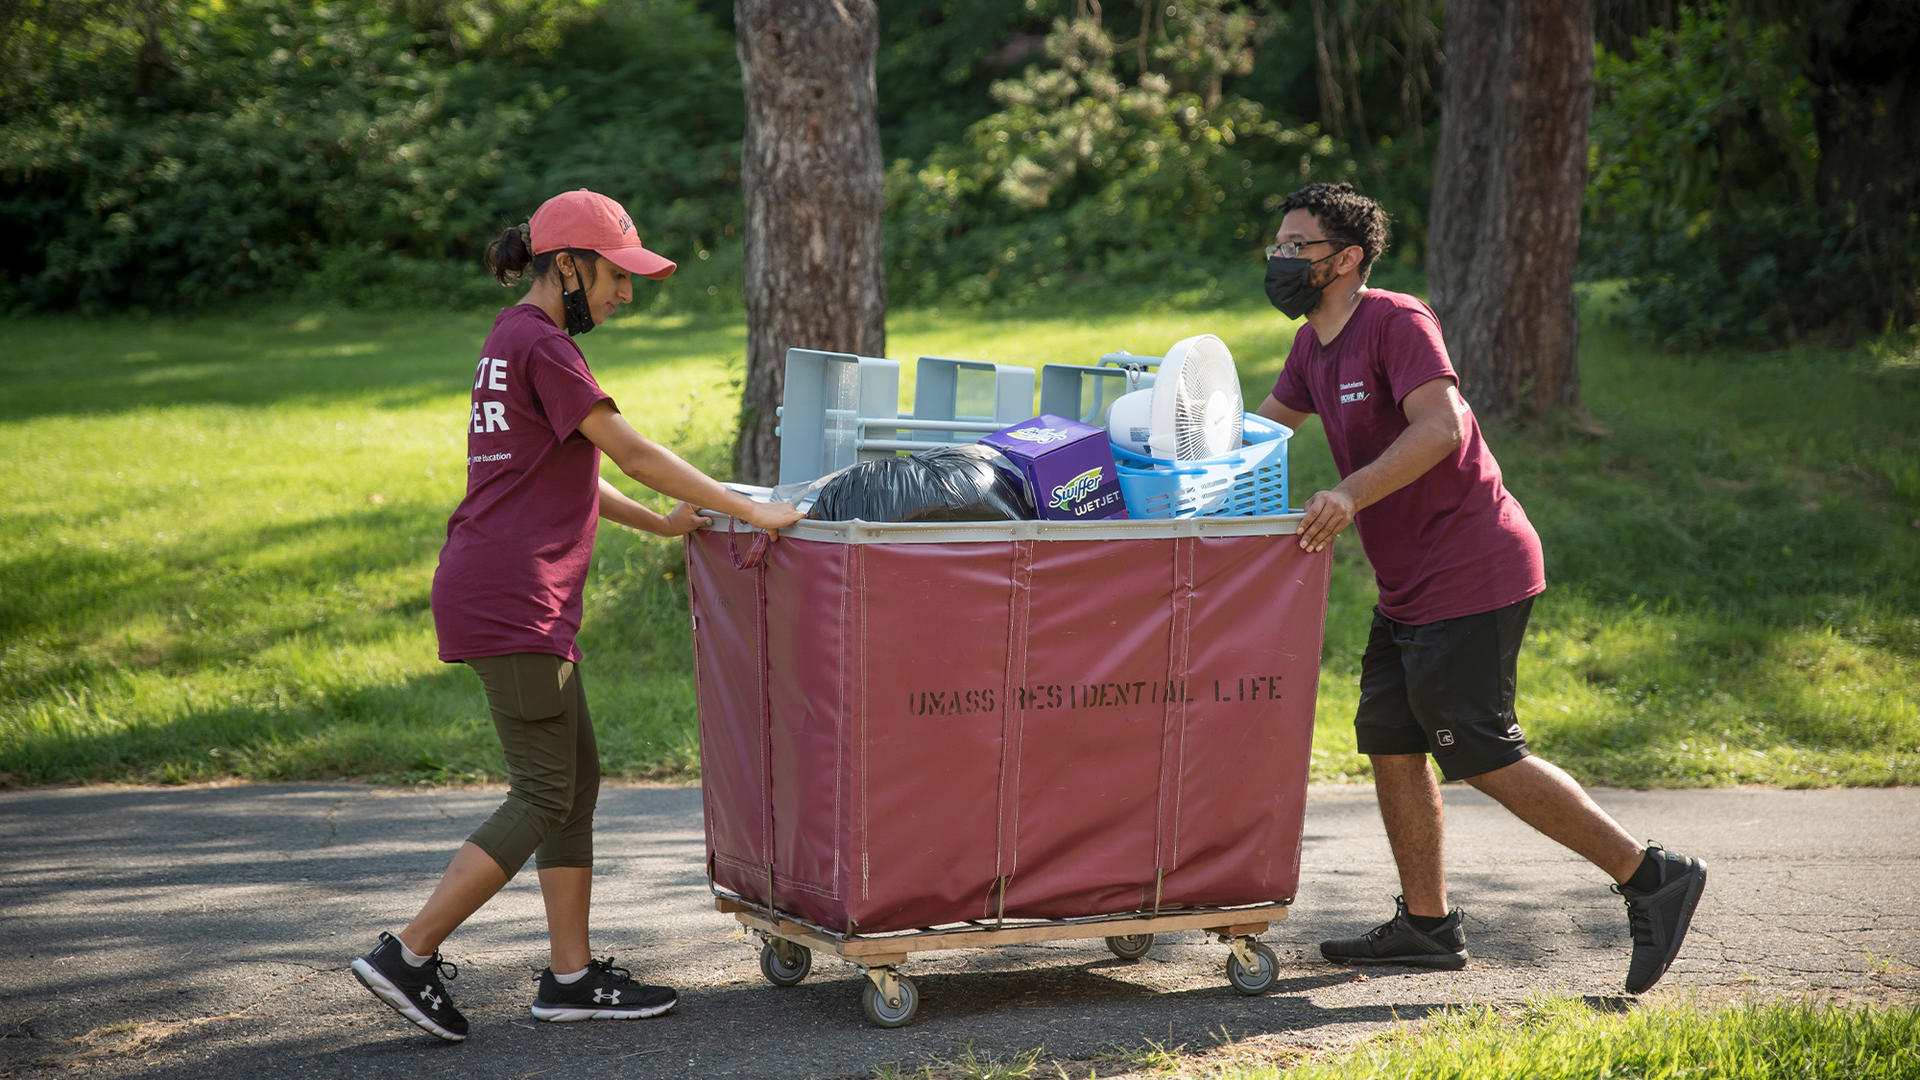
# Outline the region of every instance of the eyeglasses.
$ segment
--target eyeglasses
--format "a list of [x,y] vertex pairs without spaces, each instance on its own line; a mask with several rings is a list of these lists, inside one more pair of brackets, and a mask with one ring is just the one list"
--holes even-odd
[[1321,244],[1332,244],[1345,242],[1329,238],[1314,240],[1291,240],[1276,244],[1268,244],[1264,250],[1266,259],[1271,259],[1277,256],[1287,258],[1297,257],[1303,248]]

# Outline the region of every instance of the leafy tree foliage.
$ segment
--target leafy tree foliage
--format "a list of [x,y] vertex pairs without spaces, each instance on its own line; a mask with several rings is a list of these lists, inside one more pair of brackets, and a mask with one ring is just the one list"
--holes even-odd
[[1327,179],[1351,171],[1333,143],[1309,126],[1284,125],[1256,103],[1226,92],[1227,80],[1251,68],[1254,21],[1223,0],[1200,0],[1159,8],[1127,51],[1091,5],[1055,23],[1045,42],[1045,62],[1032,64],[1021,78],[997,81],[990,90],[999,110],[969,126],[959,142],[938,146],[921,162],[897,160],[888,174],[889,253],[895,297],[917,302],[1017,299],[1075,283],[1151,282],[1171,290],[1209,287],[1224,262],[1238,256],[1253,262],[1270,234],[1278,199],[1308,178]]
[[[560,189],[586,184],[623,195],[652,241],[681,261],[682,273],[645,294],[668,304],[740,303],[742,95],[730,0],[0,0],[0,218],[15,241],[0,250],[0,310],[202,305],[288,289],[371,303],[469,304],[500,296],[473,263],[486,239]],[[1306,179],[1353,179],[1395,215],[1393,261],[1424,263],[1442,76],[1443,0],[883,0],[876,71],[882,150],[887,161],[889,293],[908,302],[1031,296],[1078,283],[1205,291],[1224,268],[1254,256],[1271,226],[1271,199]],[[1629,315],[1652,334],[1691,343],[1770,342],[1920,319],[1920,170],[1911,164],[1920,126],[1920,13],[1910,0],[1597,0],[1598,65],[1583,273],[1629,281]]]
[[0,254],[12,303],[46,307],[195,303],[308,282],[329,290],[442,301],[480,287],[471,261],[491,234],[526,217],[542,198],[571,185],[627,192],[648,239],[669,252],[702,255],[738,231],[738,203],[710,195],[736,186],[741,106],[731,40],[687,2],[604,5],[535,0],[474,0],[367,5],[306,0],[119,0],[111,4],[30,3],[0,39],[13,64],[0,87],[0,214],[27,238]]
[[881,6],[881,42],[876,60],[879,118],[884,153],[889,160],[922,160],[935,146],[960,140],[968,126],[995,110],[989,93],[992,82],[1015,75],[1042,54],[1045,35],[1063,7],[1059,0],[887,0]]
[[[1594,169],[1586,206],[1587,276],[1624,278],[1628,284],[1627,318],[1644,330],[1683,347],[1775,344],[1813,334],[1872,332],[1920,316],[1920,231],[1910,198],[1882,213],[1821,175],[1845,147],[1820,133],[1812,31],[1799,21],[1760,19],[1751,12],[1716,3],[1676,9],[1671,26],[1655,24],[1620,51],[1600,50],[1592,131]],[[1889,141],[1878,161],[1859,161],[1850,178],[1869,194],[1916,189],[1912,159]],[[1902,30],[1918,45],[1916,12]],[[1879,27],[1865,32],[1883,39],[1900,28]],[[1829,33],[1846,34],[1846,19],[1837,19]]]
[[[0,306],[42,308],[201,305],[264,290],[306,289],[350,301],[467,303],[494,295],[468,262],[485,239],[561,187],[587,185],[625,194],[653,242],[682,259],[683,272],[651,294],[682,305],[689,291],[737,301],[741,216],[738,170],[743,110],[727,0],[405,0],[379,5],[310,0],[19,0],[0,29],[0,212],[27,240],[0,255]],[[1342,145],[1314,133],[1316,83],[1286,76],[1313,69],[1309,24],[1276,5],[1212,0],[1097,5],[1084,0],[888,0],[878,61],[883,148],[894,163],[889,231],[898,296],[936,296],[959,280],[977,298],[1070,279],[1170,280],[1161,244],[1204,264],[1251,252],[1268,226],[1260,205],[1323,161],[1347,175]]]
[[1313,121],[1355,160],[1354,181],[1394,217],[1394,242],[1389,259],[1417,267],[1426,259],[1429,203],[1440,118],[1443,0],[1273,0],[1252,6],[1258,13],[1254,69],[1231,83],[1235,93],[1265,105],[1271,115],[1289,122]]

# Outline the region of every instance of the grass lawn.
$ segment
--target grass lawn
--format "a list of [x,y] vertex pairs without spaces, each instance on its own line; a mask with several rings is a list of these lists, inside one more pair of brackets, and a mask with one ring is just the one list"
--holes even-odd
[[1170,1046],[1117,1047],[1091,1061],[1055,1059],[1040,1048],[1011,1056],[982,1055],[969,1047],[912,1072],[890,1067],[875,1071],[875,1080],[1046,1080],[1050,1078],[1136,1080],[1179,1076],[1231,1080],[1600,1080],[1903,1080],[1920,1074],[1920,1010],[1909,1006],[1845,1007],[1799,1003],[1751,1003],[1711,1008],[1673,998],[1623,1009],[1597,1008],[1582,1000],[1554,996],[1508,1010],[1467,1006],[1399,1026],[1350,1050],[1320,1051],[1259,1039],[1210,1047]]
[[[248,310],[245,318],[0,321],[0,477],[9,499],[0,521],[0,784],[356,777],[433,783],[502,778],[477,679],[436,659],[427,592],[446,518],[462,491],[467,388],[489,313],[377,315]],[[1488,432],[1509,481],[1545,539],[1550,589],[1538,604],[1521,675],[1521,717],[1540,750],[1588,783],[1639,785],[1920,783],[1920,412],[1920,356],[1913,344],[1740,355],[1670,355],[1639,347],[1596,324],[1582,346],[1587,406],[1609,435],[1563,426]],[[697,765],[680,546],[606,525],[596,553],[582,635],[604,765],[614,777],[691,776]],[[1250,402],[1265,396],[1296,325],[1253,303],[1212,310],[900,311],[891,316],[889,352],[1017,363],[1092,362],[1109,350],[1159,353],[1182,335],[1211,330],[1233,348]],[[744,348],[739,316],[633,317],[620,318],[583,342],[598,375],[636,425],[724,477]],[[1351,533],[1338,546],[1313,762],[1316,780],[1360,779],[1349,720],[1373,584]],[[1311,423],[1292,448],[1294,502],[1335,479],[1320,429]]]
[[[1559,999],[1536,1003],[1512,1016],[1484,1007],[1465,1009],[1417,1027],[1404,1028],[1346,1058],[1286,1071],[1289,1080],[1366,1080],[1390,1077],[1446,1078],[1450,1080],[1569,1080],[1611,1077],[1684,1077],[1690,1080],[1893,1080],[1920,1074],[1920,1011],[1910,1007],[1845,1008],[1790,1004],[1743,1005],[1703,1013],[1682,1002],[1637,1007],[1623,1014],[1597,1012],[1579,1001]],[[1278,1068],[1226,1072],[1221,1080],[1262,1080],[1283,1075]]]

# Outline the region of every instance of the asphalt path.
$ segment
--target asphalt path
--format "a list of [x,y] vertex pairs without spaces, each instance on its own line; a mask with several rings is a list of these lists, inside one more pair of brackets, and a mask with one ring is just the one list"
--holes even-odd
[[[0,793],[0,1075],[120,1077],[873,1077],[878,1070],[1042,1048],[1056,1060],[1086,1061],[1120,1048],[1211,1048],[1226,1042],[1332,1047],[1459,1003],[1505,1005],[1556,992],[1618,1009],[1630,942],[1622,903],[1594,870],[1462,785],[1446,786],[1450,893],[1465,912],[1473,961],[1464,972],[1348,971],[1319,961],[1317,940],[1361,931],[1391,915],[1394,874],[1370,788],[1313,788],[1305,823],[1302,883],[1291,916],[1264,935],[1282,965],[1274,992],[1261,998],[1235,994],[1223,978],[1227,948],[1196,931],[1161,939],[1142,961],[1119,961],[1097,940],[917,954],[902,966],[922,992],[918,1018],[898,1031],[870,1027],[860,1014],[858,969],[824,954],[800,986],[775,988],[760,976],[757,942],[713,908],[706,880],[699,788],[607,786],[598,811],[594,950],[683,994],[674,1014],[630,1023],[541,1024],[527,1014],[546,946],[535,876],[525,872],[445,946],[460,971],[450,989],[473,1025],[465,1044],[444,1044],[402,1021],[358,986],[346,965],[416,909],[459,841],[499,802],[499,788],[405,791],[344,784],[28,789]],[[1920,788],[1861,790],[1594,791],[1593,795],[1631,830],[1708,861],[1709,883],[1681,959],[1648,998],[1771,998],[1920,1003]]]

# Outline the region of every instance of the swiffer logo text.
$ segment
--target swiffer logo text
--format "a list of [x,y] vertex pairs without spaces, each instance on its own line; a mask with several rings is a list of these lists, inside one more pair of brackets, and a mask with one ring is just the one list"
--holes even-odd
[[1048,507],[1056,509],[1063,509],[1074,503],[1091,495],[1099,485],[1102,477],[1102,467],[1097,466],[1076,476],[1052,490]]

